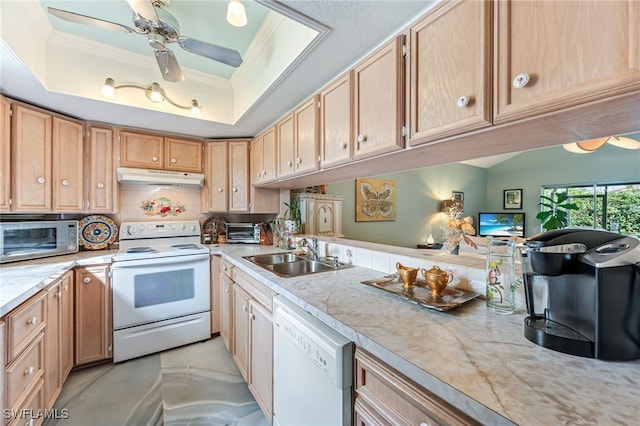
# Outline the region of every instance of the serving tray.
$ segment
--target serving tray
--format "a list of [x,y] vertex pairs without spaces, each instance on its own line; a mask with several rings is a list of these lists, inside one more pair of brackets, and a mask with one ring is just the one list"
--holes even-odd
[[417,279],[413,287],[409,289],[404,289],[402,281],[388,276],[378,279],[363,281],[360,283],[377,288],[424,307],[440,311],[447,311],[457,307],[470,300],[475,298],[480,295],[474,292],[457,289],[446,288],[442,296],[431,296],[429,288],[424,280]]

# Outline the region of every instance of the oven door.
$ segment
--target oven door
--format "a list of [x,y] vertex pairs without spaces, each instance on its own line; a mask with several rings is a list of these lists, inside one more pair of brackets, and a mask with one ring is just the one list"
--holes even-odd
[[112,268],[113,308],[113,320],[114,330],[207,311],[210,311],[210,263],[208,254],[203,254],[114,262]]

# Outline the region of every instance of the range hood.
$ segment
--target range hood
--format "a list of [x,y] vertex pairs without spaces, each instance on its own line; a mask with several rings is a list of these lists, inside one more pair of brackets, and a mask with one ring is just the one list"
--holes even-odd
[[121,167],[117,169],[117,181],[124,184],[140,184],[161,185],[184,186],[189,186],[202,187],[204,183],[204,174],[159,170],[128,168]]

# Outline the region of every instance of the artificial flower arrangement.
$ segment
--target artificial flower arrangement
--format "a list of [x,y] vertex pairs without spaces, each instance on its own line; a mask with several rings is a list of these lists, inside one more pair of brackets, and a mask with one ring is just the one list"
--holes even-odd
[[475,230],[473,226],[473,218],[469,216],[462,218],[462,206],[458,203],[453,202],[447,209],[449,218],[446,226],[443,226],[444,238],[445,238],[444,247],[450,250],[454,254],[458,254],[460,244],[463,240],[468,245],[477,250],[477,246],[467,235],[475,235]]

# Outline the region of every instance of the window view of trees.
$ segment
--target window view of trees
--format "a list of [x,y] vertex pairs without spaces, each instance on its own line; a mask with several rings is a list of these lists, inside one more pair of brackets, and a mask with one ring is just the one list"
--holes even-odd
[[569,211],[569,226],[577,226],[604,229],[623,234],[640,236],[640,182],[631,184],[600,184],[576,186],[550,186],[542,188],[542,194],[548,196],[555,192],[567,192],[569,196],[569,201],[578,205],[578,210]]

